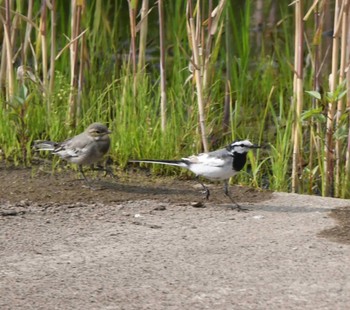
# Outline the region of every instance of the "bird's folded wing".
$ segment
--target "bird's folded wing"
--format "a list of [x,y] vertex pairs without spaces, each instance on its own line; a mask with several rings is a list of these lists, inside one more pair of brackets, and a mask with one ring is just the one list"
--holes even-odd
[[84,151],[84,149],[77,148],[61,147],[56,149],[55,149],[54,153],[62,157],[63,158],[79,157]]
[[216,167],[220,167],[224,166],[225,162],[226,161],[222,158],[221,158],[214,156],[208,155],[207,153],[203,153],[196,156],[194,155],[187,158],[182,158],[185,160],[186,160],[192,164],[200,164],[208,166]]

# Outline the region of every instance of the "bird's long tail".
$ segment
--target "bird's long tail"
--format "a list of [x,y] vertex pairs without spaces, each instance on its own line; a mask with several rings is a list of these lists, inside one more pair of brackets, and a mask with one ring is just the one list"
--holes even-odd
[[57,144],[56,142],[48,141],[36,140],[38,141],[34,141],[34,148],[39,151],[39,150],[54,151]]
[[150,163],[161,164],[166,165],[183,167],[184,168],[188,168],[188,164],[186,164],[186,162],[182,160],[159,160],[147,159],[144,159],[140,160],[129,160],[129,162],[136,163]]

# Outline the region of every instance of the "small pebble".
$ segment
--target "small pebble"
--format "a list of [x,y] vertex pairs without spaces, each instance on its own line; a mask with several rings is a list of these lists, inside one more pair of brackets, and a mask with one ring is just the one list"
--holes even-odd
[[264,219],[264,216],[260,215],[253,216],[254,219],[259,219],[257,220]]
[[197,208],[205,208],[205,205],[201,202],[192,202],[191,205],[192,207]]
[[162,211],[166,210],[166,207],[162,205],[156,207],[152,210],[158,211]]

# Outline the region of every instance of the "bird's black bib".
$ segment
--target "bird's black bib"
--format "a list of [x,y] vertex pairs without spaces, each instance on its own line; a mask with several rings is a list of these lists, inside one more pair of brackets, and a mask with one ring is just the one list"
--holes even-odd
[[234,152],[232,156],[233,157],[232,168],[233,170],[238,171],[242,170],[246,162],[246,159],[247,153],[240,153]]

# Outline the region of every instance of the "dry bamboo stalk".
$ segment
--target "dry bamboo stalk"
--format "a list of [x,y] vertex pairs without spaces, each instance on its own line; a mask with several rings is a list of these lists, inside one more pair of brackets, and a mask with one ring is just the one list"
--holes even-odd
[[[341,15],[341,21],[342,25],[341,32],[341,44],[340,63],[339,80],[339,84],[343,84],[342,83],[346,77],[347,54],[348,46],[347,37],[348,39],[348,25],[349,21],[348,14],[348,10],[349,2],[346,0],[342,2]],[[343,169],[342,168],[343,163],[341,153],[342,146],[340,140],[336,138],[335,145],[335,197],[341,197],[341,177]],[[337,105],[337,110],[335,122],[337,129],[340,125],[340,118],[344,112],[344,98],[339,98]]]
[[[2,44],[1,52],[1,56],[0,73],[0,90],[1,94],[2,92],[5,88],[6,82],[6,74],[7,76],[6,67],[7,63],[6,62],[6,37],[4,36]],[[2,24],[4,20],[2,16],[0,13]]]
[[[28,48],[30,43],[30,39],[31,31],[33,27],[31,23],[27,22],[26,24],[25,39],[24,37],[23,48],[23,64],[25,65],[27,64],[27,60]],[[35,0],[29,0],[28,3],[27,18],[28,20],[32,20],[33,10],[33,1]]]
[[[194,22],[195,37],[196,45],[198,52],[198,58],[197,67],[199,68],[201,77],[202,77],[202,83],[203,81],[203,53],[204,39],[203,34],[204,36],[204,30],[202,26],[203,25],[201,8],[202,8],[201,4],[201,0],[196,0],[195,11],[195,15],[194,15],[192,10],[192,15]],[[203,82],[202,84],[202,93],[203,91]],[[192,1],[191,4],[192,6]]]
[[51,5],[52,5],[51,12],[51,42],[50,63],[50,73],[49,80],[50,78],[49,85],[49,94],[52,94],[54,89],[55,75],[55,65],[56,45],[56,0],[52,0]]
[[275,27],[276,23],[277,23],[278,9],[278,0],[272,0],[271,2],[270,9],[268,17],[267,22],[268,27],[271,28]]
[[[197,0],[196,2],[196,6],[195,10],[196,12],[195,17],[196,15],[195,24],[195,39],[199,48],[202,49],[202,27],[201,9],[200,0]],[[200,55],[202,55],[202,51],[200,49],[199,54]],[[193,16],[193,10],[192,12],[192,18]]]
[[223,126],[223,133],[225,134],[230,132],[230,117],[232,100],[231,91],[231,70],[232,62],[231,39],[231,33],[232,33],[229,21],[229,13],[226,9],[225,24],[225,30],[226,62],[226,70],[225,75],[226,79],[225,86],[225,99],[224,103]]
[[166,94],[166,83],[165,60],[165,48],[164,19],[163,0],[158,0],[159,22],[160,44],[160,78],[161,84],[160,82],[161,90],[161,127],[162,131],[165,131],[166,125],[166,105],[167,101]]
[[208,26],[208,31],[206,44],[203,44],[203,61],[204,65],[203,80],[203,88],[206,89],[208,79],[209,65],[210,54],[211,54],[212,37],[210,34],[210,30],[212,26],[212,12],[213,2],[214,1],[210,0],[208,2],[208,13],[209,11],[208,17],[207,28]]
[[[348,185],[350,181],[350,127],[349,125],[348,132],[348,136],[346,152],[345,174],[345,187],[348,188]],[[349,67],[348,65],[346,72],[346,77],[347,101],[347,105],[346,103],[347,110],[350,110],[350,72]],[[349,64],[350,56],[350,46],[348,45],[347,51],[346,58]],[[348,31],[347,36],[347,42],[350,42],[350,31]],[[344,194],[345,197],[345,194],[347,198],[349,191],[348,189]],[[350,13],[350,5],[348,5],[348,16]],[[350,115],[349,113],[348,120],[348,124],[350,124]]]
[[136,62],[136,12],[138,0],[128,0],[129,6],[129,14],[130,24],[131,44],[131,58],[132,62],[133,76],[134,80],[133,87],[134,95],[136,95],[136,81],[137,83],[136,75],[137,71],[135,70],[137,69]]
[[14,46],[16,41],[16,37],[18,33],[18,30],[20,19],[18,14],[14,14],[13,18],[11,22],[11,31],[10,35],[11,41],[11,45],[13,49],[13,57],[12,61],[14,64],[14,61],[17,57],[20,52],[20,48],[15,54],[14,51]]
[[80,27],[80,23],[83,0],[73,0],[72,3],[72,9],[71,32],[72,32],[71,36],[71,40],[74,41],[70,46],[71,75],[71,80],[70,85],[71,87],[69,97],[68,122],[69,126],[74,127],[76,126],[76,115],[77,111],[76,92],[77,87],[78,83],[78,48],[79,44],[78,40],[74,40],[78,35]]
[[196,31],[193,16],[192,5],[191,0],[188,1],[189,11],[189,35],[191,39],[194,66],[193,67],[195,75],[197,94],[197,98],[199,114],[199,121],[201,136],[204,152],[208,152],[208,145],[206,133],[205,118],[204,102],[202,84],[202,77],[200,67],[200,61],[198,43],[196,39]]
[[263,6],[263,0],[256,0],[255,9],[253,16],[255,29],[256,43],[257,48],[260,49],[262,44],[262,33],[264,21]]
[[8,86],[6,96],[8,101],[11,100],[14,94],[14,73],[12,61],[13,55],[11,37],[11,17],[10,13],[11,7],[11,2],[10,0],[6,0],[5,3],[5,21],[2,16],[3,15],[0,15],[4,26],[4,36],[6,51],[6,69],[7,75],[6,77]]
[[[210,72],[211,66],[210,67],[211,62],[212,42],[214,37],[218,30],[222,27],[218,25],[221,20],[221,17],[223,13],[226,4],[226,0],[221,0],[218,4],[214,9],[209,11],[208,26],[208,33],[206,42],[205,46],[205,50],[203,53],[204,58],[202,62],[204,64],[203,69],[203,88],[205,91],[210,83],[210,81],[208,77]],[[220,31],[219,32],[221,35]]]
[[313,4],[311,6],[308,11],[305,15],[303,19],[305,21],[307,21],[308,17],[309,17],[316,7],[319,1],[320,0],[314,0]]
[[141,11],[140,32],[139,52],[138,63],[138,72],[140,72],[144,70],[145,64],[145,59],[147,38],[148,28],[149,0],[143,0],[142,3]]
[[[336,102],[328,102],[327,120],[326,129],[325,148],[325,152],[324,169],[325,177],[323,191],[323,196],[332,196],[334,187],[334,147],[333,138],[334,128],[333,130],[334,122],[334,118],[336,106]],[[339,39],[337,36],[333,36],[332,57],[332,71],[329,82],[330,82],[330,92],[334,94],[336,89],[337,81],[337,75],[339,59],[338,52],[339,54]],[[339,0],[336,0],[335,6],[334,21],[334,27],[336,27],[338,21],[341,16],[339,16]]]
[[69,41],[57,54],[55,58],[55,60],[58,60],[59,58],[67,48],[70,48],[72,44],[73,44],[81,38],[88,30],[89,29],[86,29],[84,30],[77,36],[72,40]]
[[85,62],[84,55],[86,43],[86,37],[83,33],[82,39],[81,37],[80,56],[80,62],[78,79],[77,92],[77,100],[76,117],[78,120],[81,116],[82,108],[81,104],[82,98],[83,85],[84,75],[83,76]]
[[[6,86],[6,78],[7,74],[6,69],[6,38],[7,37],[3,36],[1,51],[0,70],[0,92],[2,95],[3,91],[6,91],[5,84]],[[4,29],[0,29],[0,31],[5,29],[5,20],[2,14],[2,11],[0,10],[1,27]]]
[[[41,11],[40,22],[40,29],[42,60],[42,81],[44,88],[44,96],[46,95],[45,94],[48,90],[48,61],[47,42],[46,38],[47,32],[47,10],[46,1],[42,1]],[[49,104],[47,107],[49,112],[50,110]],[[48,100],[47,103],[48,105]]]
[[299,175],[301,164],[300,149],[302,132],[301,123],[300,119],[303,105],[303,1],[301,0],[295,3],[295,59],[295,63],[294,92],[295,116],[293,138],[293,152],[292,175],[292,191],[295,192],[298,190],[299,182]]
[[[72,86],[74,82],[74,78],[75,68],[74,66],[75,62],[74,63],[75,55],[75,47],[76,41],[75,41],[69,46],[70,50],[70,79],[71,79],[70,83],[71,87],[68,102],[68,124],[69,126],[74,128],[75,126],[76,110],[76,103],[74,97],[74,90]],[[75,3],[79,0],[72,0],[71,5],[71,40],[75,38],[76,36],[76,19],[77,3]]]
[[[320,147],[320,143],[319,139],[321,130],[320,122],[315,122],[314,117],[311,117],[310,130],[309,140],[310,142],[309,165],[309,169],[310,173],[309,178],[309,193],[312,194],[313,180],[313,173],[312,173],[314,162],[314,152],[316,148],[316,153],[319,153]],[[314,91],[319,92],[321,83],[319,73],[321,65],[321,43],[319,39],[315,40],[314,38],[314,62],[313,75],[314,73],[313,87]],[[315,34],[319,33],[322,29],[323,24],[322,17],[323,15],[320,14],[320,6],[313,5],[314,12],[315,30]],[[316,98],[312,98],[312,108],[314,109],[318,108],[318,101]],[[315,135],[315,126],[316,128],[317,135]],[[314,4],[318,4],[316,3],[320,0],[316,0]],[[305,16],[309,14],[310,10]],[[306,19],[304,16],[304,22]]]

